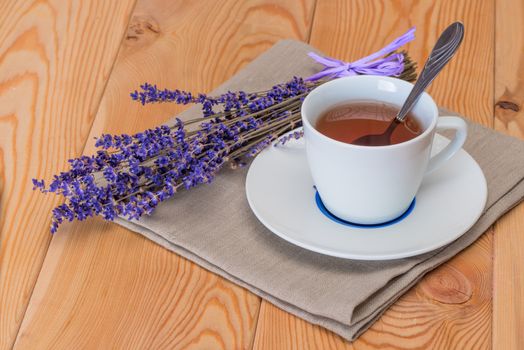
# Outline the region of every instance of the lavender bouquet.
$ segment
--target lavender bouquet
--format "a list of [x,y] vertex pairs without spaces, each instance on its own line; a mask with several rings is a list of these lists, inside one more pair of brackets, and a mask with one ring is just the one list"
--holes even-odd
[[373,54],[354,62],[349,63],[311,53],[310,57],[325,67],[322,71],[306,79],[298,77],[264,91],[252,92],[228,92],[219,96],[196,95],[180,90],[159,89],[156,85],[142,84],[139,91],[131,92],[131,98],[143,105],[155,103],[200,104],[202,112],[200,118],[184,121],[177,118],[173,126],[164,125],[132,135],[102,135],[96,140],[97,154],[69,160],[70,169],[55,176],[47,187],[44,180],[33,179],[34,188],[46,193],[51,192],[65,197],[65,202],[52,210],[51,233],[55,232],[63,221],[84,220],[93,216],[101,216],[107,220],[113,220],[118,216],[138,220],[142,215],[151,213],[159,203],[171,197],[180,190],[211,182],[219,170],[226,164],[232,167],[239,167],[277,140],[276,145],[283,144],[292,138],[299,138],[303,135],[298,131],[283,135],[301,126],[300,111],[302,102],[310,91],[324,82],[344,76],[363,74],[393,76],[410,81],[415,80],[415,65],[405,52],[395,51],[415,37],[413,28],[384,48]]

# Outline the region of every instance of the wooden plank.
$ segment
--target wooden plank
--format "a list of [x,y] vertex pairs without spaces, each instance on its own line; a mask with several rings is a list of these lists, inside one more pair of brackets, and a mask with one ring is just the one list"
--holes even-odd
[[31,190],[31,177],[48,177],[65,167],[67,159],[81,154],[114,62],[135,0],[113,2],[101,1],[80,2],[63,0],[53,0],[48,2],[18,1],[0,1],[0,349],[10,349],[14,342],[51,239],[49,231],[50,211],[58,202],[58,198],[44,196]]
[[[466,38],[458,54],[432,85],[429,90],[439,105],[446,106],[484,125],[492,126],[494,26],[494,5],[492,1],[445,0],[437,2],[423,1],[338,1],[318,0],[310,43],[333,57],[349,60],[361,57],[378,49],[412,26],[417,26],[417,39],[408,46],[409,52],[417,62],[424,62],[442,29],[455,20],[462,20],[466,28]],[[453,259],[425,277],[422,282],[405,295],[376,323],[352,345],[338,337],[263,302],[255,339],[255,348],[303,349],[328,347],[337,348],[429,348],[488,348],[491,344],[491,280],[492,236],[491,232]]]
[[[524,244],[524,205],[521,204],[507,215],[497,222],[494,228],[493,295],[493,348],[498,349],[524,349],[524,337],[522,333],[524,326],[524,252],[522,248]],[[522,73],[524,69],[524,3],[519,0],[497,0],[495,40],[496,44],[495,57],[495,129],[519,138],[524,139],[524,81]]]
[[285,312],[268,302],[262,301],[254,344],[254,349],[294,349],[298,350],[319,349],[354,349],[351,343],[347,342],[336,334],[316,325],[314,325],[302,319]]
[[[260,304],[259,298],[145,239],[116,225],[93,220],[86,224],[73,224],[60,230],[53,239],[17,340],[16,348],[60,349],[65,348],[216,348],[237,349],[251,347]],[[108,85],[90,136],[104,132],[131,133],[160,123],[182,109],[173,105],[140,106],[130,100],[128,93],[146,80],[163,86],[178,87],[194,91],[210,91],[281,38],[307,38],[313,7],[312,1],[253,1],[248,3],[235,1],[138,1],[127,35]],[[86,146],[86,154],[94,150],[91,139]]]
[[267,302],[262,301],[255,341],[255,349],[416,349],[485,349],[490,347],[491,323],[491,276],[485,276],[486,272],[491,270],[491,261],[488,259],[492,244],[492,234],[487,234],[482,236],[476,244],[426,276],[423,280],[399,299],[372,327],[353,343],[351,343],[319,326],[314,325],[279,309]]

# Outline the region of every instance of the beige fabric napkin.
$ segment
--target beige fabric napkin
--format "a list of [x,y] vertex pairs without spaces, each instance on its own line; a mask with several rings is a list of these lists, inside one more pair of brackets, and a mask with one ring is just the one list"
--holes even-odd
[[[172,251],[244,287],[281,308],[311,322],[325,327],[352,341],[365,330],[400,296],[412,286],[426,273],[452,257],[476,240],[492,223],[524,198],[524,143],[470,122],[468,139],[465,148],[478,162],[486,175],[489,194],[485,212],[474,226],[465,234],[449,245],[436,251],[419,256],[397,260],[380,262],[346,260],[322,255],[299,248],[277,237],[260,224],[249,209],[244,190],[246,169],[236,170],[224,169],[212,184],[200,186],[190,191],[178,193],[175,197],[159,206],[153,215],[135,223],[119,219],[120,224],[145,236]],[[306,54],[313,49],[302,42],[281,41],[254,61],[213,93],[235,90],[253,91],[266,88],[295,76],[307,76],[320,69]],[[198,111],[194,109],[181,114],[187,119]]]

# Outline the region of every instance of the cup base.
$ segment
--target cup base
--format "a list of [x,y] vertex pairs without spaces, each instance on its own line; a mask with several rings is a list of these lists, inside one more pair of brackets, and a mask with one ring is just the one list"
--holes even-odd
[[315,201],[319,210],[328,218],[336,223],[348,226],[360,228],[377,228],[389,226],[393,225],[401,221],[411,214],[416,204],[416,198],[414,198],[406,211],[402,214],[396,218],[389,220],[385,222],[373,224],[363,224],[355,223],[341,219],[331,213],[324,205],[317,190],[315,194]]

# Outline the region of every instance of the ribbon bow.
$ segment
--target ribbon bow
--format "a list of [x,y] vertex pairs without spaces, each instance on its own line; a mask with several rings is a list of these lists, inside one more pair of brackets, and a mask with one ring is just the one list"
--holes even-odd
[[309,56],[325,67],[323,70],[307,78],[306,81],[315,81],[325,77],[337,78],[346,76],[350,76],[359,74],[393,76],[398,76],[404,71],[404,55],[400,53],[392,54],[391,53],[415,38],[415,28],[413,27],[404,34],[396,39],[385,47],[378,51],[368,56],[351,63],[328,57],[324,57],[312,52],[308,53]]

